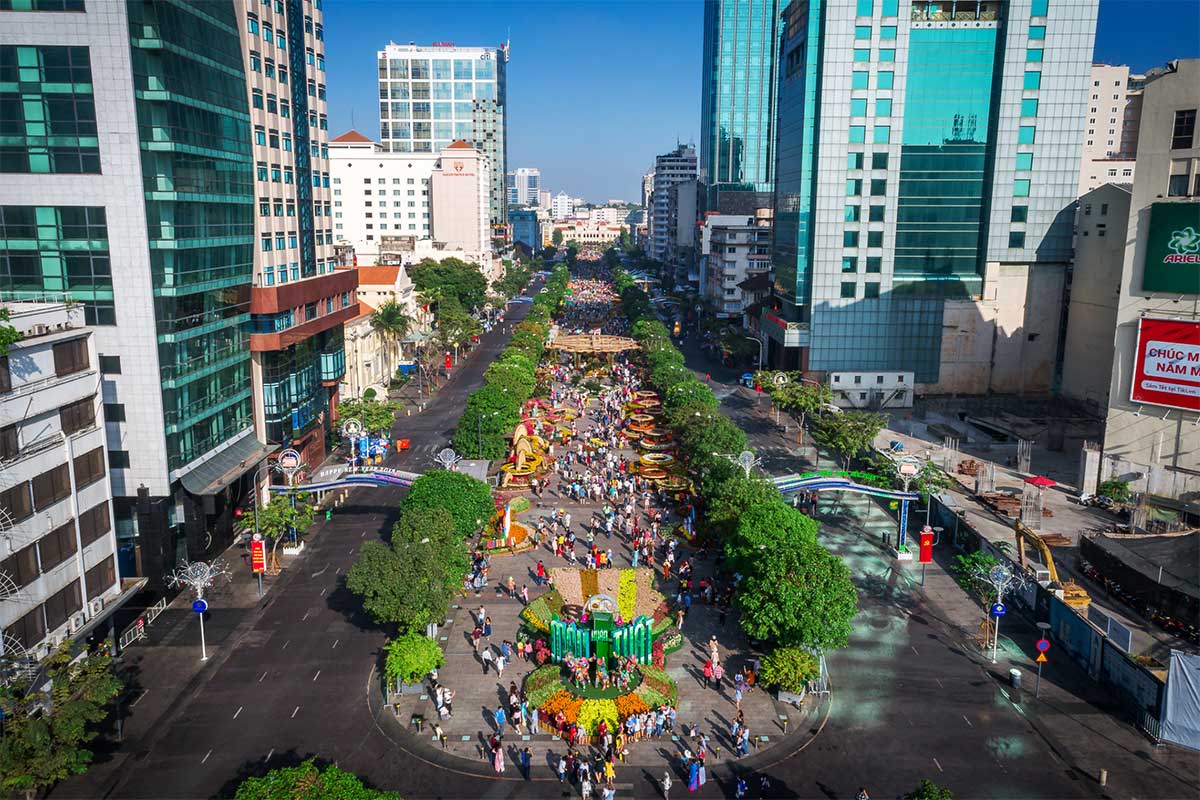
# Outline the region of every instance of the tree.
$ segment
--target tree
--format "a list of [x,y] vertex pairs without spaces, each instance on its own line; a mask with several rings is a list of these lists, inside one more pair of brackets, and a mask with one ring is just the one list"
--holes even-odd
[[455,528],[461,538],[465,539],[479,531],[496,509],[488,485],[463,473],[443,470],[433,470],[423,475],[415,481],[400,506],[401,514],[412,508],[439,508],[447,510],[454,519]]
[[[23,335],[12,326],[5,324],[0,324],[0,357],[7,355],[12,344],[22,339]],[[0,308],[0,322],[8,322],[10,318],[10,312],[8,308]]]
[[385,344],[385,350],[389,365],[393,365],[400,355],[393,358],[393,349],[399,350],[401,341],[410,331],[412,321],[405,312],[404,307],[394,300],[389,300],[378,307],[372,314],[370,318],[370,325],[382,338]]
[[818,413],[833,402],[832,390],[825,384],[792,379],[782,386],[776,386],[773,379],[776,373],[768,373],[760,372],[755,376],[759,383],[770,396],[774,405],[783,411],[797,418],[802,442],[803,433],[808,415]]
[[778,500],[779,493],[771,483],[758,476],[745,477],[741,468],[730,465],[735,472],[728,479],[718,482],[708,493],[704,494],[707,506],[706,519],[715,535],[722,540],[732,533],[738,519],[752,508]]
[[368,400],[357,400],[349,399],[339,402],[337,408],[338,418],[342,420],[355,419],[361,423],[365,432],[390,432],[395,421],[395,415],[401,406],[397,403]]
[[318,766],[315,759],[311,758],[296,766],[273,769],[262,777],[251,777],[242,782],[235,794],[235,800],[403,800],[398,793],[367,788],[357,776],[339,769],[336,765]]
[[458,300],[451,298],[446,298],[439,305],[437,315],[437,332],[436,337],[442,349],[449,349],[459,347],[472,337],[479,335],[482,331],[482,326],[479,321],[470,315]]
[[420,633],[410,632],[389,642],[385,647],[385,659],[384,674],[390,681],[408,684],[418,683],[433,670],[444,666],[444,654],[439,644],[434,640]]
[[1121,503],[1127,503],[1130,498],[1129,482],[1118,478],[1114,477],[1100,483],[1097,489],[1097,495],[1111,498],[1114,502]]
[[807,683],[819,677],[820,670],[818,660],[806,649],[794,647],[779,647],[763,658],[758,679],[767,686],[775,686],[786,692],[799,693],[804,689]]
[[912,791],[904,795],[904,800],[953,800],[953,794],[949,789],[939,786],[929,779],[923,779],[917,787]]
[[730,568],[736,572],[747,574],[754,570],[760,560],[770,558],[774,549],[809,546],[816,544],[818,527],[815,521],[780,500],[750,508],[738,518],[734,533],[725,543],[725,554]]
[[[3,735],[0,739],[0,785],[6,793],[20,793],[30,800],[42,790],[70,776],[84,773],[93,757],[87,746],[97,735],[95,725],[107,717],[106,705],[120,692],[121,684],[112,671],[110,658],[102,653],[89,654],[75,662],[76,650],[69,644],[61,647],[40,664],[38,678],[19,679],[0,689],[0,712],[3,716]],[[47,678],[50,686],[48,695],[39,689]]]
[[295,532],[296,536],[302,535],[312,524],[314,516],[314,509],[308,501],[310,496],[304,492],[297,492],[289,496],[279,493],[272,494],[268,502],[260,508],[256,505],[252,511],[251,524],[255,530],[270,540],[279,541]]
[[557,248],[562,245],[563,239],[563,234],[561,230],[556,228],[552,233],[552,243],[555,248]]
[[427,258],[408,268],[408,273],[416,289],[428,297],[434,291],[442,303],[453,298],[465,309],[473,309],[482,306],[486,298],[487,282],[478,265],[450,257],[437,261]]
[[774,641],[783,646],[802,646],[810,649],[826,651],[846,646],[851,632],[851,622],[857,611],[857,594],[845,564],[818,544],[778,548],[769,557],[758,562],[755,570],[746,577],[737,598],[743,630],[753,638]]
[[819,417],[814,437],[817,443],[839,454],[842,458],[844,468],[848,469],[852,459],[863,451],[872,448],[875,438],[886,424],[887,418],[882,414],[858,411],[844,411],[839,413],[824,414]]

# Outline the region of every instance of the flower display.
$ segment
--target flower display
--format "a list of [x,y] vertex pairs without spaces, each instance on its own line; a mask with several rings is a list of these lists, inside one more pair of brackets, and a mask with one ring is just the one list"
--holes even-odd
[[643,676],[642,686],[647,686],[667,698],[667,705],[675,706],[678,698],[678,689],[673,679],[662,669],[649,665],[643,665],[641,668]]
[[560,711],[564,714],[566,722],[571,723],[577,722],[584,699],[576,697],[565,690],[559,689],[540,708],[540,715],[547,720],[554,720]]
[[616,598],[617,596],[620,577],[625,570],[609,569],[597,571],[598,592]]
[[543,633],[548,633],[550,629],[550,621],[554,615],[560,613],[563,605],[563,599],[559,592],[552,590],[529,602],[520,613],[520,618],[535,629]]
[[618,589],[616,594],[619,612],[623,620],[629,621],[635,618],[636,599],[638,594],[636,576],[632,570],[620,570]]
[[583,701],[582,705],[578,711],[577,724],[590,736],[596,735],[599,724],[603,720],[610,731],[616,731],[619,719],[616,701],[609,699],[588,699]]
[[540,707],[564,687],[561,677],[561,668],[556,664],[548,664],[535,670],[525,678],[524,687],[530,705]]
[[620,720],[623,721],[629,717],[638,714],[644,713],[650,709],[645,701],[635,693],[618,696],[615,701],[616,709]]

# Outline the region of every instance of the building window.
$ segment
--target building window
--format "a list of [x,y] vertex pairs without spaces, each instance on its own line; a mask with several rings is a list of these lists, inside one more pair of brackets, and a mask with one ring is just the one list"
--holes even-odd
[[1024,248],[1025,244],[1025,232],[1021,231],[1010,231],[1008,245],[1009,248]]
[[0,428],[0,461],[10,459],[16,456],[20,450],[18,434],[18,426],[13,424]]
[[63,376],[86,370],[89,366],[87,343],[86,338],[78,338],[64,342],[60,342],[53,345],[53,354],[56,376]]
[[890,142],[890,126],[884,125],[875,125],[874,128],[873,139],[873,143],[882,144],[886,144]]
[[1027,221],[1028,211],[1028,206],[1022,205],[1014,205],[1011,210],[1010,221],[1016,223],[1023,223]]
[[887,179],[875,178],[870,181],[871,192],[871,196],[885,196],[887,192]]
[[883,247],[883,231],[869,231],[867,235],[867,247]]
[[844,209],[844,221],[851,222],[857,222],[860,220],[861,212],[861,207],[856,205],[846,205]]
[[104,418],[106,422],[122,422],[126,421],[125,404],[115,403],[103,403]]
[[1189,149],[1193,146],[1196,118],[1196,109],[1189,109],[1185,110],[1176,110],[1174,118],[1171,149]]
[[874,0],[856,0],[856,15],[860,17],[869,17],[873,15],[873,4]]
[[114,555],[110,555],[90,569],[85,573],[84,582],[89,598],[101,595],[116,582]]
[[880,284],[876,282],[869,282],[864,284],[864,298],[869,299],[877,299],[880,295]]
[[879,62],[894,62],[896,50],[889,48],[885,48],[879,50]]
[[14,525],[28,518],[33,514],[33,507],[29,481],[22,481],[14,486],[0,491],[0,508],[7,509]]
[[870,40],[872,33],[872,26],[868,24],[869,25],[859,25],[855,27],[855,40]]
[[869,89],[869,72],[865,71],[853,71],[852,76],[852,89]]
[[880,117],[890,117],[892,113],[892,99],[880,98],[876,100],[875,109],[875,116]]
[[892,89],[894,82],[894,72],[890,71],[880,71],[877,75],[877,88],[882,89]]
[[1030,194],[1030,180],[1026,179],[1016,179],[1014,182],[1014,186],[1013,195],[1016,197],[1028,197]]
[[0,571],[10,577],[18,589],[27,585],[39,577],[36,544],[31,544],[14,553],[0,563]]
[[883,40],[892,40],[896,39],[897,27],[893,25],[894,26],[882,26],[880,29],[880,38]]
[[843,232],[843,247],[857,247],[859,242],[859,235],[858,231],[852,230],[848,230]]
[[869,274],[877,274],[881,273],[882,258],[879,256],[868,256],[866,260],[866,272]]
[[1031,170],[1033,162],[1033,153],[1016,153],[1015,168],[1018,170]]
[[866,116],[867,99],[863,98],[853,98],[850,102],[850,114],[852,117],[859,116]]
[[854,144],[860,144],[865,142],[865,126],[861,125],[851,125],[849,129],[849,143]]
[[1034,144],[1036,135],[1036,126],[1020,126],[1018,133],[1018,144]]
[[1178,174],[1169,176],[1168,191],[1168,196],[1174,197],[1187,195],[1188,181],[1188,176],[1185,174]]
[[100,355],[99,358],[99,363],[101,374],[109,375],[116,374],[121,374],[121,361],[119,356]]
[[130,457],[128,451],[120,450],[110,450],[108,454],[109,467],[112,469],[126,469],[130,467]]
[[59,526],[37,542],[42,572],[47,573],[71,556],[76,553],[76,539],[73,521]]
[[861,152],[853,152],[848,153],[847,162],[847,169],[852,170],[860,170],[863,168],[864,158],[864,154]]
[[1032,0],[1031,7],[1031,17],[1043,17],[1047,16],[1048,10],[1048,0]]
[[74,464],[76,487],[81,488],[103,478],[105,474],[105,466],[103,458],[104,447],[98,447],[90,451],[75,457]]
[[871,169],[887,169],[890,155],[886,152],[876,152],[872,154],[872,160]]
[[842,273],[853,273],[857,272],[857,258],[853,256],[842,256],[842,265],[841,269]]
[[1026,98],[1021,101],[1021,108],[1020,115],[1023,117],[1036,117],[1038,109],[1038,100],[1035,98]]
[[70,495],[70,477],[68,467],[66,463],[33,477],[32,483],[34,507],[36,511],[42,511]]
[[1026,71],[1024,74],[1023,88],[1027,90],[1036,90],[1040,89],[1041,71]]
[[842,282],[840,288],[840,297],[846,299],[853,299],[856,295],[856,282]]
[[869,62],[871,52],[870,48],[855,48],[853,51],[853,58],[854,62]]
[[1038,63],[1043,62],[1044,50],[1039,48],[1029,48],[1026,52],[1026,61],[1032,63]]
[[862,179],[847,179],[846,184],[846,196],[862,196]]
[[59,410],[61,428],[65,434],[70,435],[84,429],[92,427],[95,423],[95,405],[90,397],[62,407]]

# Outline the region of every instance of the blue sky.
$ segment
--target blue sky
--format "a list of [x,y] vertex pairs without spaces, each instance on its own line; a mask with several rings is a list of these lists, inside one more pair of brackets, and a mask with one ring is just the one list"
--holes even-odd
[[[642,173],[653,163],[654,154],[670,150],[677,140],[694,142],[699,127],[702,8],[701,0],[523,1],[325,0],[325,14],[331,135],[353,128],[372,138],[379,136],[375,55],[390,40],[402,43],[444,41],[473,46],[493,46],[509,39],[513,52],[508,67],[509,117],[509,167],[530,166],[541,169],[544,187],[597,201],[638,198]],[[1095,59],[1144,70],[1173,58],[1200,56],[1200,0],[1101,0]]]

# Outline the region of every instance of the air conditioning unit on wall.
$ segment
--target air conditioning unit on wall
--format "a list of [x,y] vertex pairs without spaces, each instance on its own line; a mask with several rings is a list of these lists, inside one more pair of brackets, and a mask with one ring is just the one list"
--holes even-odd
[[81,612],[76,614],[72,615],[68,621],[68,632],[72,635],[76,634],[84,625],[86,622],[86,618]]
[[90,615],[94,617],[102,612],[104,607],[104,599],[97,597],[90,600],[89,603],[89,609]]

